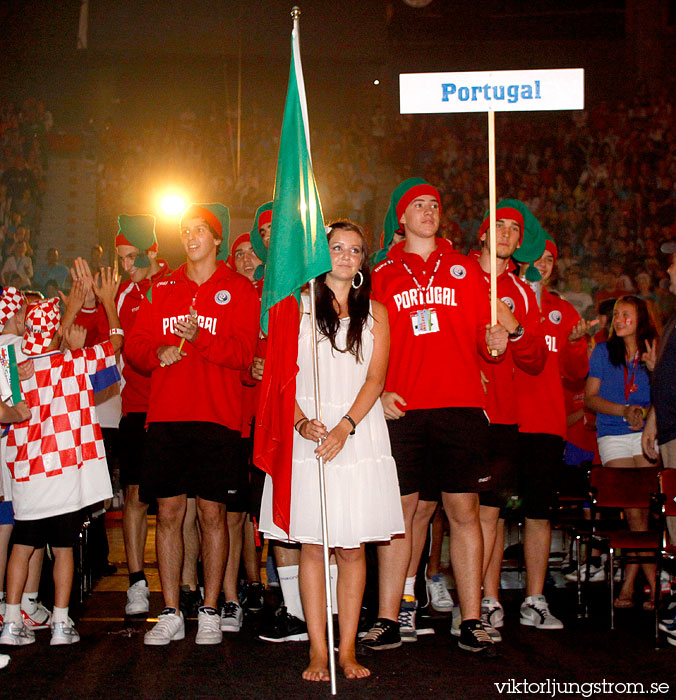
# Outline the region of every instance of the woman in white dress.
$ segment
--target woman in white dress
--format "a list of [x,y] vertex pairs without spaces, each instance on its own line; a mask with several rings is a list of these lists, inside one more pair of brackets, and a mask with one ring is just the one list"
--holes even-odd
[[[314,418],[314,405],[309,298],[304,295],[299,341],[292,484],[289,540],[301,542],[300,589],[310,640],[310,663],[303,673],[305,680],[329,680],[322,543],[317,455],[325,460],[329,547],[334,549],[338,570],[337,596],[340,632],[339,662],[347,678],[367,677],[371,672],[355,660],[355,641],[365,581],[364,542],[387,541],[404,530],[396,470],[379,396],[383,389],[389,353],[389,328],[386,307],[370,299],[370,279],[365,238],[358,225],[342,220],[332,224],[328,238],[333,268],[316,282],[319,369],[322,423]],[[278,540],[287,537],[272,524],[270,481],[266,483],[260,529]]]

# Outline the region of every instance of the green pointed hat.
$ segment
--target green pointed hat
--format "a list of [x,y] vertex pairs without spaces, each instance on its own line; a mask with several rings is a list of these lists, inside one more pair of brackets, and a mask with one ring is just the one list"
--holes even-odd
[[151,215],[130,215],[122,214],[118,216],[118,224],[119,228],[115,240],[115,246],[124,245],[129,245],[137,248],[141,252],[135,257],[134,266],[138,268],[146,268],[150,266],[150,261],[147,255],[148,250],[157,251],[158,247],[155,231],[155,217]]
[[546,233],[542,227],[538,220],[524,203],[518,200],[502,200],[510,203],[513,207],[518,209],[522,213],[524,222],[524,232],[520,246],[519,246],[512,257],[517,261],[523,263],[530,263],[525,274],[526,279],[531,282],[535,282],[541,279],[540,273],[538,272],[533,263],[541,257],[545,249]]
[[250,240],[255,253],[264,264],[267,258],[267,251],[260,234],[260,228],[265,224],[271,222],[272,218],[273,202],[269,201],[261,205],[256,212],[252,228],[250,232]]

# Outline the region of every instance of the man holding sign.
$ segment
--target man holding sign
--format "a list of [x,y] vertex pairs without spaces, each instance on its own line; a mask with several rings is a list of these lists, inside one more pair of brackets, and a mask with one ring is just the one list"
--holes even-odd
[[[361,642],[372,649],[390,649],[401,644],[397,620],[411,553],[413,520],[421,494],[440,494],[451,525],[452,556],[463,619],[459,647],[470,652],[485,652],[493,646],[480,621],[482,541],[478,493],[489,486],[483,450],[487,442],[488,421],[484,412],[485,398],[480,376],[479,354],[491,359],[491,352],[501,355],[507,349],[508,333],[501,325],[490,326],[488,291],[477,263],[454,251],[449,241],[435,237],[439,227],[441,198],[437,189],[420,178],[410,178],[395,188],[386,220],[385,249],[397,229],[403,231],[406,240],[394,246],[373,273],[373,297],[387,306],[391,332],[391,350],[385,389],[381,399],[388,422],[393,455],[397,463],[406,530],[405,536],[379,547],[380,581],[379,619]],[[414,631],[415,603],[408,614]],[[440,358],[450,370],[439,371]]]
[[184,212],[181,222],[181,237],[187,260],[176,272],[154,284],[142,304],[127,346],[127,358],[140,371],[152,375],[148,416],[148,447],[140,484],[141,493],[158,499],[157,534],[158,563],[165,604],[156,626],[144,635],[146,645],[166,645],[185,636],[183,615],[178,611],[180,574],[183,557],[182,526],[188,493],[195,494],[201,531],[205,582],[204,606],[199,609],[196,644],[216,644],[223,640],[216,603],[223,579],[227,550],[226,503],[229,481],[235,476],[227,461],[239,459],[242,412],[240,373],[251,364],[258,331],[256,292],[250,282],[216,259],[222,240],[228,238],[229,212],[222,204],[193,204]]

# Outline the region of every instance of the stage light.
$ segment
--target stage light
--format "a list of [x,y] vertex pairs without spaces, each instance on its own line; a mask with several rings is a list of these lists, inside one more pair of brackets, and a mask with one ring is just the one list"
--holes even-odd
[[373,86],[374,85],[378,86],[380,83],[381,82],[377,79],[376,78],[373,82]]
[[169,193],[164,196],[161,201],[161,208],[164,214],[172,216],[182,213],[186,206],[186,202],[180,195],[173,193]]

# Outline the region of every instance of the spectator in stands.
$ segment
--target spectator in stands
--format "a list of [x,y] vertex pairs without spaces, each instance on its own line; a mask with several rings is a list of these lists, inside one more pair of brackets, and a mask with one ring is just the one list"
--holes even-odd
[[16,281],[10,283],[20,289],[25,289],[31,286],[33,272],[32,261],[26,254],[27,244],[24,240],[16,242],[12,248],[12,254],[6,259],[0,272],[0,276],[4,285],[9,284],[15,274],[19,276],[18,285]]
[[582,289],[582,281],[577,268],[573,268],[568,271],[568,281],[567,290],[561,296],[572,305],[582,317],[587,308],[593,305],[592,297]]
[[[34,285],[43,292],[47,291],[48,282],[52,281],[56,283],[58,289],[65,290],[70,279],[70,273],[67,267],[59,263],[59,250],[53,247],[48,249],[47,254],[47,262],[36,270],[33,281]],[[47,296],[54,296],[48,293]]]
[[93,275],[102,265],[103,251],[103,247],[98,244],[91,247],[90,261],[89,263],[90,269]]

